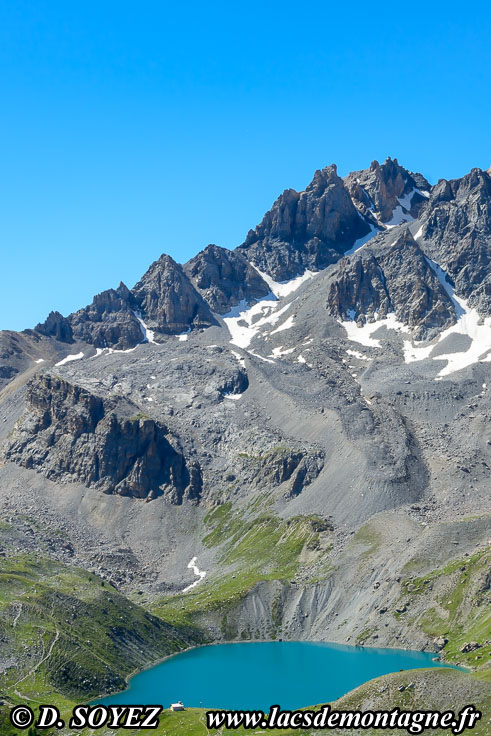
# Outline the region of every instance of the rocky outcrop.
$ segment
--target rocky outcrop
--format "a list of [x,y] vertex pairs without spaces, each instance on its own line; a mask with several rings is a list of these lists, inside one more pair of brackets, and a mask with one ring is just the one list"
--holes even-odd
[[97,348],[129,349],[142,342],[143,338],[142,328],[132,307],[132,295],[126,286],[121,282],[117,290],[109,289],[96,296],[90,305],[71,315],[68,319],[73,335],[76,339],[93,345]]
[[243,452],[238,459],[238,466],[240,470],[240,477],[244,479],[248,486],[260,488],[274,488],[284,484],[284,490],[283,494],[285,498],[291,498],[300,494],[304,488],[317,478],[324,466],[324,453],[318,450],[293,449],[287,446],[278,446],[261,455],[250,455]]
[[143,318],[151,329],[163,334],[177,334],[192,329],[205,328],[217,323],[208,305],[202,297],[196,290],[181,266],[174,261],[170,256],[163,254],[158,260],[153,263],[145,274],[132,290],[132,297]]
[[417,216],[430,190],[430,186],[426,179],[420,174],[410,172],[398,164],[398,160],[389,158],[381,165],[376,161],[372,162],[369,169],[351,172],[344,180],[353,200],[363,214],[368,215],[372,214],[383,223],[390,222],[397,208],[401,209],[400,215],[407,215],[406,219],[411,220]]
[[434,331],[439,331],[455,323],[456,317],[454,305],[418,245],[407,229],[395,236],[390,233],[381,234],[368,246],[348,257],[342,259],[337,265],[329,282],[327,296],[327,310],[330,315],[344,320],[353,318],[362,324],[367,320],[373,322],[375,318],[384,319],[392,311],[400,322],[413,328],[415,337],[421,338]]
[[105,400],[81,387],[49,374],[35,376],[28,386],[26,411],[5,446],[4,459],[41,472],[52,480],[78,482],[98,488],[107,493],[150,499],[162,494],[173,503],[181,503],[184,498],[198,500],[201,490],[201,472],[197,463],[188,465],[176,441],[165,426],[141,413],[131,402],[116,398]]
[[437,261],[453,280],[457,294],[469,299],[469,303],[483,316],[491,316],[491,276],[490,272],[491,252],[491,177],[489,173],[477,168],[458,180],[440,180],[433,188],[430,199],[421,212],[420,219],[421,225],[416,236],[419,242],[431,258]]
[[342,180],[338,175],[334,164],[316,172],[312,181],[304,192],[298,192],[292,189],[285,190],[257,227],[249,232],[245,241],[238,250],[259,269],[279,281],[288,280],[302,273],[307,269],[320,270],[333,263],[360,238],[369,233],[371,225],[358,213]]
[[54,337],[56,340],[67,343],[74,343],[72,329],[70,323],[59,311],[51,311],[44,323],[38,323],[34,329],[41,334],[50,337]]
[[249,303],[265,296],[270,292],[270,288],[254,267],[250,264],[248,260],[237,251],[233,252],[212,244],[204,249],[184,265],[184,270],[205,300],[214,312],[224,314],[232,307],[244,300]]

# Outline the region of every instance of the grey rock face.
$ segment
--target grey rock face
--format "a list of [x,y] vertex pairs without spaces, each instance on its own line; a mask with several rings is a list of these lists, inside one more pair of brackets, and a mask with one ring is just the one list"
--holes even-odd
[[414,334],[419,338],[426,336],[430,330],[441,330],[455,323],[456,317],[454,305],[419,247],[407,229],[395,235],[389,232],[379,236],[368,246],[348,257],[344,258],[337,264],[328,288],[327,309],[332,316],[347,319],[352,312],[358,321],[374,321],[375,312],[382,320],[393,311],[399,321],[415,329]]
[[117,349],[127,349],[135,346],[143,340],[142,328],[135,315],[132,305],[132,295],[126,286],[121,282],[117,290],[109,289],[96,296],[90,305],[71,315],[68,319],[73,335],[76,339],[93,345],[97,348],[111,347]]
[[201,489],[201,474],[197,463],[188,467],[182,453],[174,447],[166,427],[141,413],[129,402],[120,399],[106,400],[53,375],[37,375],[29,384],[27,394],[27,410],[5,447],[5,458],[28,468],[34,468],[53,480],[68,480],[99,488],[105,492],[140,498],[150,498],[164,494],[172,503],[181,503],[183,498],[198,499]]
[[264,297],[270,292],[270,288],[254,267],[249,262],[246,258],[237,251],[233,252],[211,244],[199,253],[184,266],[184,270],[205,300],[214,312],[223,314],[243,300],[249,302]]
[[350,173],[344,180],[352,198],[364,214],[369,214],[370,211],[375,212],[383,223],[391,219],[394,209],[400,205],[399,199],[414,192],[404,209],[413,217],[417,217],[422,204],[426,201],[424,196],[413,190],[430,191],[430,185],[422,175],[413,173],[400,166],[397,160],[389,157],[381,166],[377,161],[373,161],[369,169]]
[[240,459],[239,475],[249,486],[261,489],[267,487],[275,487],[286,482],[284,494],[287,498],[295,497],[314,480],[319,476],[324,464],[324,454],[320,451],[294,450],[288,447],[279,447],[271,450],[260,456],[254,456],[242,455]]
[[73,343],[73,335],[70,323],[62,314],[56,311],[51,311],[44,323],[39,323],[34,329],[38,332],[46,336],[55,338],[56,340],[67,343]]
[[195,289],[180,265],[175,262],[170,256],[163,254],[158,260],[153,263],[131,292],[136,305],[150,328],[164,334],[173,334],[185,332],[189,329],[205,328],[217,323],[208,305]]
[[259,269],[279,281],[290,279],[307,269],[319,270],[336,261],[340,255],[350,248],[357,239],[367,234],[370,229],[368,222],[357,211],[342,180],[337,174],[336,166],[332,165],[316,172],[312,181],[304,192],[288,189],[280,196],[258,226],[249,232],[245,241],[238,250]]
[[489,173],[476,168],[460,179],[448,181],[441,179],[433,189],[429,200],[422,210],[420,216],[421,227],[417,238],[430,257],[438,262],[449,274],[454,282],[457,293],[469,299],[470,304],[475,307],[484,316],[491,316],[491,276],[490,272],[491,252],[491,177]]

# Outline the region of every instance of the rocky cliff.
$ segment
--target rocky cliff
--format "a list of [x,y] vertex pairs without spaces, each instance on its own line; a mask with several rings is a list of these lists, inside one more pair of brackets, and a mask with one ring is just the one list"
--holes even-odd
[[48,337],[53,337],[60,342],[73,343],[73,334],[70,322],[58,311],[52,311],[43,323],[38,323],[34,329],[39,333]]
[[427,254],[447,271],[453,281],[457,294],[469,299],[469,303],[473,306],[484,316],[491,316],[491,277],[490,273],[491,251],[491,177],[489,173],[476,168],[460,179],[448,181],[440,180],[432,190],[431,197],[422,209],[420,216],[420,225],[416,237]]
[[241,302],[250,303],[265,296],[270,292],[270,288],[250,262],[239,251],[229,251],[214,245],[209,245],[183,266],[184,270],[200,293],[213,311],[222,315]]
[[136,307],[130,290],[121,282],[117,290],[109,289],[96,296],[90,305],[71,315],[68,320],[73,338],[92,345],[97,348],[129,349],[141,342],[144,338],[142,327],[135,314],[134,307]]
[[181,503],[183,498],[198,499],[201,491],[201,476],[198,464],[188,465],[181,451],[174,446],[176,440],[170,437],[167,428],[144,414],[130,402],[119,399],[108,401],[60,378],[50,374],[36,376],[28,385],[26,411],[5,446],[5,459],[40,471],[53,481],[76,481],[99,488],[106,493],[112,493],[139,498],[151,498],[163,494],[173,503]]
[[330,315],[344,319],[353,318],[360,324],[377,319],[386,319],[388,314],[393,312],[399,322],[412,328],[413,336],[418,339],[435,334],[456,322],[456,316],[454,304],[408,229],[396,234],[390,231],[377,237],[365,248],[339,261],[333,271],[327,294],[327,308]]

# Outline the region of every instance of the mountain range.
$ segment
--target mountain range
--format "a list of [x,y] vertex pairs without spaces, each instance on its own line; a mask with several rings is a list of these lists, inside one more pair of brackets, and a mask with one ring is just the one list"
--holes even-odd
[[[0,687],[5,697],[39,695],[39,680],[65,697],[91,697],[118,687],[132,670],[153,660],[145,641],[152,640],[155,655],[196,642],[269,638],[322,640],[356,644],[437,649],[443,658],[489,676],[491,393],[491,172],[475,168],[458,180],[430,182],[390,159],[340,178],[334,164],[317,171],[305,191],[284,190],[260,222],[233,251],[211,243],[183,265],[163,253],[131,289],[122,283],[95,296],[91,304],[66,317],[55,311],[31,330],[0,332],[0,472],[1,552],[20,591],[0,598],[4,648],[0,661]],[[113,624],[101,612],[109,593],[128,625],[116,635],[121,652],[134,651],[136,618],[142,647],[127,667],[110,657],[101,642],[97,651],[103,666],[91,671],[83,643],[60,613],[56,623],[57,639],[35,672],[20,644],[19,632],[38,640],[37,650],[46,654],[43,635],[32,633],[34,609],[49,632],[48,601],[65,594],[76,616],[83,619],[89,581],[97,581],[94,641]],[[37,564],[71,572],[73,590],[59,591]]]

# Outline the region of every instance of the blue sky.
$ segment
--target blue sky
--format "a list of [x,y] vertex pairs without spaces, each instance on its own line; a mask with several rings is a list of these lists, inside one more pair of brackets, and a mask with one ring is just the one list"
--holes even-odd
[[6,0],[0,4],[0,235],[2,246],[0,293],[0,328],[23,329],[43,319],[52,308],[67,314],[87,304],[95,293],[124,281],[130,287],[163,251],[182,263],[211,241],[230,248],[240,243],[284,188],[305,188],[315,169],[336,161],[341,175],[392,155],[408,168],[421,171],[432,181],[461,176],[474,166],[486,168],[491,164],[490,132],[491,128],[491,15],[488,4],[304,1],[178,3],[118,0],[50,1]]

